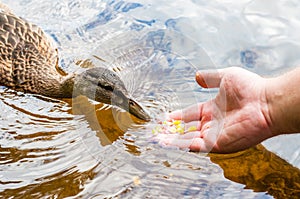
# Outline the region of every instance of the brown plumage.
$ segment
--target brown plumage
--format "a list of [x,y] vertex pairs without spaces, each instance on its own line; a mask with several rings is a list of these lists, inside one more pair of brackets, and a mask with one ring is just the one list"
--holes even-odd
[[2,11],[0,14],[0,51],[1,55],[0,64],[0,84],[21,91],[42,94],[47,96],[60,97],[65,97],[59,87],[61,83],[65,80],[64,74],[57,64],[57,53],[44,33],[39,27],[28,22],[22,19],[10,12]]
[[34,93],[51,97],[64,98],[70,98],[79,95],[84,95],[94,100],[108,104],[112,104],[120,107],[128,111],[137,117],[144,120],[150,120],[149,115],[144,111],[140,105],[130,98],[123,83],[118,76],[108,69],[97,67],[86,71],[79,75],[71,74],[67,75],[58,65],[58,57],[57,52],[52,46],[50,41],[42,30],[37,26],[15,15],[0,4],[0,35],[0,84],[19,91]]

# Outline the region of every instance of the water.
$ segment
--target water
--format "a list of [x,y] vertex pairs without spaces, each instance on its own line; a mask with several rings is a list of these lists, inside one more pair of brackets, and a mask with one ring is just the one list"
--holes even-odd
[[[24,94],[1,87],[0,92],[0,137],[0,195],[4,198],[195,198],[284,198],[297,196],[299,188],[299,136],[295,135],[274,138],[257,147],[240,153],[225,155],[209,155],[198,153],[190,153],[183,150],[163,148],[148,141],[152,136],[151,129],[156,125],[155,121],[144,123],[131,117],[120,109],[99,104],[82,97],[74,99],[56,100],[30,94]],[[199,88],[194,82],[194,74],[198,69],[223,67],[230,65],[238,65],[263,75],[274,75],[290,69],[299,61],[298,30],[300,26],[297,8],[300,4],[295,1],[241,1],[237,2],[229,1],[155,1],[151,0],[137,1],[96,1],[72,0],[56,1],[16,0],[3,2],[13,9],[15,13],[40,26],[53,40],[59,51],[60,57],[60,65],[68,72],[80,72],[83,67],[104,66],[116,70],[135,99],[143,104],[154,118],[160,118],[166,112],[184,107],[190,104],[211,99],[215,94],[214,90],[208,92]]]

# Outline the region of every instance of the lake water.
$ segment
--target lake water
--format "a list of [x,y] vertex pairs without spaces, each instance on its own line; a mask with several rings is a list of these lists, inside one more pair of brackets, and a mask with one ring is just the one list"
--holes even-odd
[[[131,117],[120,109],[93,102],[84,97],[60,100],[46,98],[36,95],[20,93],[0,86],[0,197],[5,198],[295,198],[300,197],[300,135],[292,135],[273,138],[254,148],[237,153],[224,155],[195,153],[172,148],[164,148],[149,141],[153,135],[151,131],[156,124],[156,120],[146,123]],[[98,66],[116,69],[133,97],[147,108],[153,118],[162,118],[164,113],[185,107],[191,104],[211,99],[215,95],[216,90],[207,91],[198,87],[194,81],[194,73],[200,69],[212,69],[236,65],[243,67],[265,76],[272,76],[289,70],[299,64],[300,44],[299,1],[243,0],[239,1],[165,0],[160,1],[148,0],[125,1],[119,0],[17,0],[11,1],[3,0],[16,14],[40,26],[52,39],[58,49],[62,68],[68,72],[79,72],[87,67]]]

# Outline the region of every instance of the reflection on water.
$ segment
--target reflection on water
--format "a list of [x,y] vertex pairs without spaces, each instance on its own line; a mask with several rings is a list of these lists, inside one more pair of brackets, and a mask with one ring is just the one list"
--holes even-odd
[[[1,118],[7,119],[1,128],[1,146],[0,150],[1,158],[1,197],[6,198],[13,196],[17,198],[40,198],[44,196],[49,196],[61,198],[69,196],[79,196],[95,198],[115,197],[128,198],[136,197],[140,198],[160,196],[168,198],[173,197],[200,197],[225,195],[229,198],[234,197],[248,197],[263,196],[263,194],[256,194],[251,191],[267,193],[277,198],[296,198],[300,196],[299,190],[299,170],[261,146],[234,154],[223,155],[219,154],[210,154],[209,158],[200,154],[171,149],[164,149],[148,143],[144,137],[149,137],[149,129],[140,122],[121,110],[101,109],[103,104],[93,104],[83,96],[73,100],[57,101],[53,102],[27,95],[18,94],[12,91],[7,91],[1,95],[1,106],[11,114],[1,114]],[[29,101],[38,103],[39,107],[31,113],[22,111],[22,106],[27,107]],[[112,117],[121,118],[123,126],[118,126]],[[51,117],[42,117],[41,114],[45,111],[52,113]],[[133,177],[139,177],[141,184],[136,184]],[[245,185],[245,189],[233,181]],[[223,171],[225,177],[231,181],[226,180],[223,176]]]
[[[83,115],[92,130],[96,132],[96,134],[99,138],[99,140],[102,146],[110,145],[120,137],[124,135],[124,133],[128,131],[128,128],[143,122],[128,113],[116,108],[110,108],[103,104],[92,104],[85,96],[80,96],[72,100],[68,99],[64,100],[72,104],[73,109],[70,110],[70,114]],[[134,145],[132,145],[130,150],[137,152],[138,151]]]
[[[1,138],[0,142],[1,166],[1,197],[6,198],[13,196],[17,198],[35,197],[38,198],[45,196],[58,194],[62,196],[66,196],[80,191],[79,184],[85,182],[94,176],[93,170],[98,163],[91,161],[89,165],[82,171],[79,170],[81,166],[75,167],[75,163],[84,160],[89,161],[87,158],[83,158],[86,154],[78,148],[80,141],[80,133],[73,133],[76,125],[72,115],[67,114],[69,108],[67,104],[57,100],[52,101],[48,100],[40,99],[30,95],[25,95],[4,89],[1,93],[1,107],[2,111],[0,116],[1,120]],[[76,152],[78,154],[66,155],[68,150]]]
[[[152,136],[151,130],[164,115],[168,111],[179,109],[196,102],[211,99],[216,92],[199,89],[194,82],[194,75],[199,66],[207,68],[214,68],[214,64],[199,44],[179,31],[186,18],[169,18],[167,12],[162,12],[149,4],[137,2],[113,1],[47,1],[5,1],[19,14],[41,25],[55,41],[63,58],[59,63],[69,72],[79,72],[85,68],[103,66],[116,71],[124,82],[131,95],[148,110],[153,119],[147,123],[139,120],[118,108],[94,102],[82,96],[72,99],[51,99],[40,96],[17,92],[1,87],[0,94],[0,197],[8,198],[168,198],[299,198],[299,170],[261,146],[238,153],[225,155],[192,153],[183,150],[163,148],[149,141]],[[208,4],[197,5],[192,1],[185,1],[181,11],[187,16],[193,15],[200,10],[209,14]],[[222,24],[225,19],[214,20],[210,14],[206,21],[215,21],[216,27],[210,27],[203,19],[199,26],[206,27],[199,35],[210,44],[214,40],[210,37],[221,20]],[[261,58],[261,53],[251,58],[248,50],[241,61],[255,69]],[[221,52],[225,51],[222,45],[213,45],[206,49],[218,59],[222,59]],[[157,15],[158,19],[144,19],[145,11],[151,16]],[[166,0],[164,10],[172,9]],[[217,6],[211,9],[218,12],[223,10]],[[208,36],[200,35],[206,31],[212,31]],[[192,34],[192,27],[188,24],[189,29]],[[187,9],[184,4],[192,6]],[[209,48],[214,46],[213,51]]]
[[245,184],[247,189],[252,189],[257,192],[266,192],[276,198],[300,198],[300,170],[274,154],[267,150],[262,145],[258,145],[258,146],[245,151],[233,154],[223,155],[214,154],[210,154],[211,161],[219,165],[224,171],[224,176],[229,179],[239,183]]
[[[6,111],[1,113],[1,144],[0,153],[1,197],[6,198],[13,196],[17,198],[40,198],[44,196],[49,196],[61,198],[69,196],[78,196],[96,198],[114,197],[129,198],[135,197],[139,198],[160,196],[168,198],[173,197],[203,197],[208,195],[212,197],[224,194],[229,197],[249,197],[264,196],[258,192],[265,192],[277,198],[299,198],[299,169],[292,166],[279,157],[260,146],[240,153],[226,155],[210,154],[209,158],[202,154],[192,153],[174,149],[165,149],[149,143],[147,139],[151,137],[148,125],[132,117],[122,110],[111,108],[104,109],[102,104],[95,104],[82,96],[73,100],[67,99],[63,101],[47,99],[20,93],[4,89],[1,93],[1,108]],[[135,177],[140,178],[140,184],[134,182]],[[240,185],[233,182],[241,183],[246,186],[246,190]],[[31,104],[39,105],[33,108]],[[226,180],[223,176],[223,171],[225,177],[231,181]],[[29,106],[31,110],[27,110]]]
[[[1,108],[5,111],[1,113],[1,144],[0,153],[1,197],[8,198],[12,195],[16,198],[38,198],[51,196],[61,198],[69,196],[96,198],[118,197],[125,198],[166,197],[203,197],[207,196],[214,197],[225,195],[230,198],[235,197],[269,197],[265,192],[277,198],[299,198],[299,170],[261,146],[239,153],[226,155],[210,154],[208,158],[203,154],[192,153],[175,149],[165,149],[148,142],[151,135],[151,126],[153,121],[149,123],[144,123],[117,108],[107,107],[102,104],[95,103],[82,96],[74,99],[54,100],[28,94],[24,94],[5,89],[1,93]],[[136,178],[140,179],[140,183],[135,183]],[[156,109],[155,105],[151,105],[150,109]],[[157,108],[162,104],[156,104]]]

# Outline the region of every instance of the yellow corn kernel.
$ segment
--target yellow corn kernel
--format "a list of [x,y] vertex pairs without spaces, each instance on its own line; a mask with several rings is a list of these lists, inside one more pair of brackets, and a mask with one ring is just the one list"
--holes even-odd
[[196,126],[192,126],[190,127],[189,127],[187,131],[189,132],[194,131],[198,130],[197,129],[197,127]]
[[173,123],[175,125],[179,125],[183,122],[180,120],[174,120]]
[[181,128],[177,130],[179,134],[184,134],[184,130],[185,129]]
[[152,129],[152,134],[156,135],[156,134],[160,133],[154,129]]

